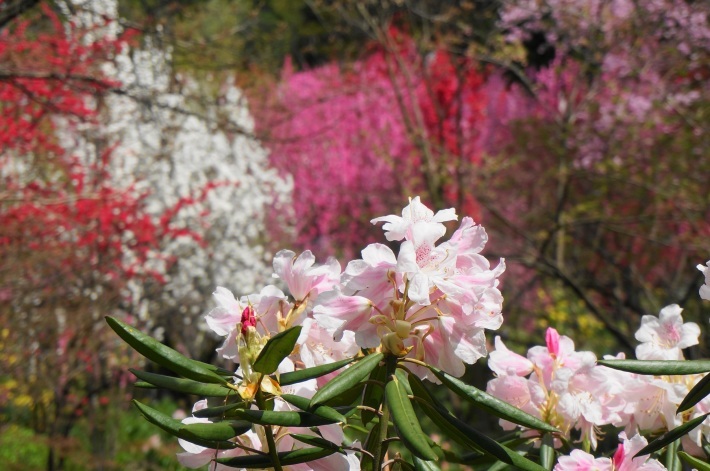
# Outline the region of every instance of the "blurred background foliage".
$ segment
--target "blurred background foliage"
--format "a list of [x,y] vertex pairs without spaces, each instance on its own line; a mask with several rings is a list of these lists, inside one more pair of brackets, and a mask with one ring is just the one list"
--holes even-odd
[[[0,106],[4,115],[0,155],[0,386],[0,461],[14,469],[175,469],[176,445],[125,408],[133,392],[126,368],[139,362],[104,328],[102,315],[119,315],[142,325],[177,349],[210,362],[216,342],[197,327],[212,304],[210,293],[218,283],[244,295],[270,279],[270,254],[279,247],[314,250],[320,262],[333,255],[343,263],[382,234],[368,220],[397,211],[408,197],[418,194],[433,208],[453,207],[484,225],[490,236],[486,257],[507,259],[503,285],[505,324],[498,333],[519,353],[540,342],[548,325],[600,355],[632,352],[640,317],[673,302],[685,307],[684,319],[707,325],[697,291],[702,279],[694,266],[710,258],[709,140],[710,6],[698,1],[486,0],[433,1],[241,0],[3,0],[0,4]],[[481,387],[491,375],[482,363],[471,367],[465,378]],[[494,423],[455,403],[461,418],[495,429]],[[164,411],[190,407],[190,398],[163,397]],[[707,356],[706,340],[689,357]],[[232,259],[238,247],[249,252]]]

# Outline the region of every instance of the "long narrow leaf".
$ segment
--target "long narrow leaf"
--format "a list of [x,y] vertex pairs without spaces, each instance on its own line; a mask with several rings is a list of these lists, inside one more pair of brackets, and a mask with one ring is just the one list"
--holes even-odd
[[205,440],[218,442],[230,440],[230,439],[243,434],[250,430],[252,426],[251,422],[240,420],[234,420],[232,421],[226,421],[210,423],[202,423],[184,424],[180,427],[179,432],[182,438]]
[[[283,452],[278,453],[280,464],[283,466],[289,466],[316,460],[333,454],[336,450],[324,448],[315,447],[313,448],[306,448]],[[230,467],[251,469],[268,468],[272,468],[273,464],[269,455],[248,455],[238,457],[217,459],[216,462]]]
[[611,368],[628,372],[649,375],[680,375],[710,372],[710,361],[706,360],[660,361],[662,360],[597,360],[598,364]]
[[339,412],[333,408],[324,405],[318,406],[313,409],[309,409],[310,403],[309,399],[294,395],[288,394],[284,394],[280,397],[287,402],[299,408],[300,409],[321,417],[338,422],[345,422],[346,418]]
[[282,360],[291,354],[294,348],[303,326],[295,326],[272,337],[267,342],[252,365],[252,369],[256,372],[268,375],[275,372]]
[[310,409],[342,394],[368,377],[372,371],[385,356],[381,353],[373,353],[361,359],[355,364],[341,373],[325,385],[315,394],[311,400]]
[[654,440],[636,454],[635,457],[646,455],[660,450],[669,444],[680,438],[702,423],[710,413],[708,413],[693,419],[672,430],[669,431]]
[[164,345],[148,335],[114,318],[107,316],[106,320],[110,327],[128,344],[146,358],[186,378],[201,382],[221,384],[228,383],[226,379],[201,364],[186,357],[175,350]]
[[370,382],[368,382],[363,393],[362,400],[362,405],[371,409],[362,409],[360,416],[363,425],[367,425],[378,415],[376,411],[380,409],[384,395],[384,385],[386,382],[386,369],[385,365],[378,365],[371,373],[369,377]]
[[[461,444],[506,463],[528,471],[547,471],[543,467],[535,463],[478,431],[454,417],[437,403],[427,399],[419,400],[419,403],[428,417],[449,437]],[[416,383],[409,381],[415,395],[421,393]]]
[[234,410],[232,415],[241,419],[260,425],[269,425],[295,427],[306,427],[326,425],[340,422],[337,419],[327,418],[306,412],[288,411],[237,410]]
[[291,433],[290,436],[297,440],[301,442],[312,446],[326,449],[330,449],[337,452],[344,453],[342,446],[335,443],[329,441],[319,436],[311,435],[299,434]]
[[697,458],[687,454],[688,453],[682,451],[678,452],[678,456],[691,467],[699,471],[710,471],[710,463],[701,460]]
[[413,458],[415,471],[441,471],[441,469],[437,463],[430,461],[423,460],[415,456]]
[[707,375],[701,379],[689,392],[678,407],[676,413],[680,413],[691,408],[710,394],[710,375]]
[[203,383],[187,379],[179,378],[151,373],[133,369],[129,369],[136,377],[150,384],[161,388],[179,392],[181,393],[197,395],[203,397],[224,397],[237,394],[235,391],[220,384],[208,383]]
[[326,375],[343,367],[354,361],[357,357],[353,357],[348,359],[304,369],[286,373],[280,375],[279,384],[283,386],[294,384]]
[[134,404],[145,418],[151,423],[164,430],[172,435],[203,447],[214,449],[231,449],[236,447],[235,443],[227,441],[221,441],[205,440],[189,434],[182,430],[185,424],[133,399]]
[[401,382],[395,376],[387,384],[385,388],[385,398],[389,407],[394,425],[395,425],[404,444],[414,455],[425,460],[433,461],[439,458],[428,443],[428,437],[422,430],[409,398]]
[[556,428],[533,416],[528,414],[517,408],[491,395],[472,386],[466,384],[460,380],[430,365],[429,368],[441,382],[458,395],[467,400],[477,407],[482,409],[498,417],[529,428],[550,432],[559,432]]
[[243,402],[239,402],[225,405],[206,408],[192,412],[195,417],[204,418],[227,417],[234,416],[230,415],[233,411],[239,409],[244,409],[247,405]]

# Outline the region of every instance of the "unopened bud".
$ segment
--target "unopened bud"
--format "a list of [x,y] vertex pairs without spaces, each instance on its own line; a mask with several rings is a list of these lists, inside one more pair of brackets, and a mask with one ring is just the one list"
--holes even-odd
[[251,305],[248,305],[243,311],[241,315],[241,331],[242,335],[246,336],[249,327],[256,327],[256,318],[255,313]]

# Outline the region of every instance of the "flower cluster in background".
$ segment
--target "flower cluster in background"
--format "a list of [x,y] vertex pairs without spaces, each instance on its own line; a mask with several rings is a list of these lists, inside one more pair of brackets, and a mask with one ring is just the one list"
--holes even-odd
[[[676,413],[677,408],[689,392],[704,376],[700,374],[676,376],[657,376],[628,373],[596,364],[596,355],[591,352],[576,352],[572,339],[549,327],[546,337],[546,346],[531,347],[525,357],[509,350],[498,336],[495,340],[495,349],[489,356],[489,367],[497,376],[487,384],[489,393],[559,428],[565,439],[572,441],[577,436],[586,449],[596,449],[601,428],[608,425],[624,429],[624,433],[620,438],[623,442],[613,459],[614,469],[620,469],[618,461],[628,454],[630,447],[638,451],[648,443],[639,434],[667,431],[680,426],[683,422],[710,412],[710,400],[704,399],[688,414]],[[635,338],[640,342],[636,349],[636,357],[640,360],[684,360],[682,349],[698,344],[699,326],[692,322],[684,323],[679,305],[671,305],[662,309],[658,317],[649,315],[643,317]],[[594,459],[591,455],[576,449],[569,457],[561,458],[556,470],[568,470],[572,463],[586,463],[602,469],[611,469],[612,461],[607,458]],[[688,452],[699,452],[703,439],[710,437],[710,420],[706,420],[701,426],[683,439],[683,449]],[[637,458],[627,469],[666,469],[653,459],[645,464],[645,459]],[[517,425],[502,421],[503,429],[513,430]],[[615,356],[604,357],[610,359],[623,359],[623,353]]]

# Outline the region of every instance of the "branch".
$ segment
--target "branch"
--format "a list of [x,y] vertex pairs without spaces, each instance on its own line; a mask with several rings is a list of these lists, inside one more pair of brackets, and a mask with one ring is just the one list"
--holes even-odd
[[0,29],[4,28],[4,27],[27,11],[28,11],[38,5],[40,0],[17,0],[14,2],[4,2],[3,8],[4,7],[0,13]]

